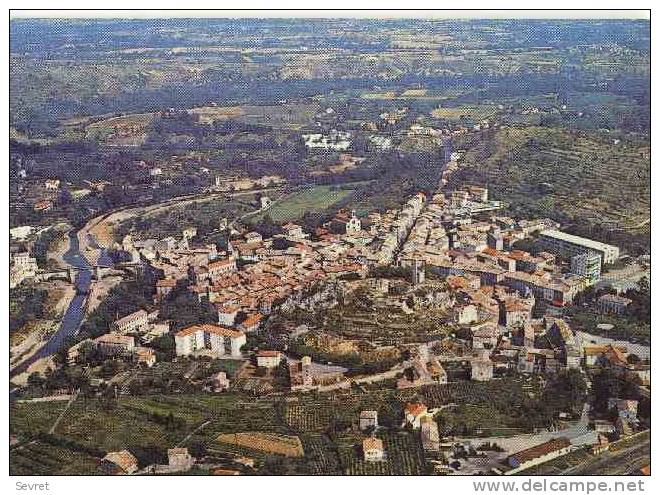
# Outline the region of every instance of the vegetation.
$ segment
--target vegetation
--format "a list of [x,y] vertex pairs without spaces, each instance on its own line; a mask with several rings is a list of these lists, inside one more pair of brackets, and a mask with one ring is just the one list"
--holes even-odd
[[352,191],[349,185],[344,187],[332,186],[317,186],[299,192],[295,192],[276,202],[268,209],[267,213],[258,214],[249,218],[249,223],[258,222],[266,217],[266,215],[276,223],[281,224],[290,221],[295,221],[301,218],[308,213],[318,213],[323,212],[327,209],[350,195]]
[[524,128],[503,128],[475,145],[466,155],[462,165],[450,178],[453,185],[474,183],[488,186],[493,197],[508,202],[510,213],[516,217],[529,218],[549,217],[561,223],[569,232],[610,243],[622,245],[633,253],[649,252],[650,168],[649,141],[634,136],[618,139],[603,133],[569,131],[560,128],[528,127]]
[[45,305],[48,298],[48,293],[46,290],[24,285],[10,290],[9,297],[9,327],[10,333],[15,332],[29,321],[37,319],[43,318],[45,314]]
[[[544,427],[552,423],[561,411],[579,414],[586,396],[586,385],[580,373],[571,371],[566,375],[560,375],[543,389],[533,381],[526,383],[510,379],[493,382],[485,385],[468,382],[460,385],[447,386],[449,396],[442,403],[451,403],[450,397],[455,396],[458,406],[441,410],[436,416],[440,429],[449,434],[464,436],[478,435],[487,436],[500,434],[509,435],[514,431],[529,432],[536,428]],[[476,394],[473,400],[467,400],[459,394],[463,388],[472,389],[471,394]],[[478,390],[482,394],[477,397]]]
[[[650,285],[647,278],[643,277],[638,283],[636,288],[629,289],[623,295],[633,301],[624,314],[620,315],[612,314],[602,314],[597,307],[597,297],[608,292],[603,290],[592,293],[587,292],[582,296],[582,300],[586,301],[587,306],[573,306],[565,310],[575,328],[596,335],[650,345],[651,328],[650,323],[651,310]],[[612,325],[612,329],[608,327],[598,327],[602,325]]]
[[149,276],[146,275],[135,280],[124,281],[111,289],[108,295],[89,316],[84,322],[78,335],[79,340],[96,337],[106,333],[109,331],[111,323],[117,319],[139,310],[149,308],[151,304],[151,293],[153,289],[149,289]]

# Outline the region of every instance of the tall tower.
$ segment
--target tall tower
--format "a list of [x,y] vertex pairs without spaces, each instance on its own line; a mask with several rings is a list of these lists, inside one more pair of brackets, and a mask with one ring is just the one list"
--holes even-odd
[[313,386],[313,377],[311,368],[312,366],[312,359],[308,356],[304,356],[301,361],[301,369],[303,385],[306,386]]
[[412,281],[413,285],[418,285],[424,283],[425,279],[425,275],[424,260],[414,259],[411,267],[412,269]]
[[530,323],[528,323],[524,326],[523,335],[523,343],[524,347],[530,348],[534,348],[535,338],[535,334],[534,329]]

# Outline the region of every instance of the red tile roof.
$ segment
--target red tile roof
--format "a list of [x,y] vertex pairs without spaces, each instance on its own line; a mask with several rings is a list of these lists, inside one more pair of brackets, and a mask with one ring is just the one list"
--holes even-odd
[[200,330],[206,333],[213,333],[220,336],[237,337],[244,335],[244,333],[238,330],[223,326],[219,325],[211,324],[203,324],[201,325],[192,325],[183,329],[176,333],[176,337],[177,336],[181,337],[193,334]]
[[559,450],[570,447],[571,443],[569,439],[565,437],[560,437],[511,455],[510,458],[516,460],[521,464],[536,459],[540,457]]

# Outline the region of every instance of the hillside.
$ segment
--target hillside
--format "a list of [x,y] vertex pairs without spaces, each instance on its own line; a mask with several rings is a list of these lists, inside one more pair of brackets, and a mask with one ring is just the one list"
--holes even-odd
[[491,139],[477,143],[469,149],[460,168],[452,177],[452,187],[467,183],[488,185],[493,197],[508,202],[510,214],[524,217],[550,217],[562,223],[564,228],[579,235],[585,235],[607,242],[617,243],[633,252],[647,251],[650,247],[650,148],[647,140],[620,139],[606,133],[583,133],[560,128],[528,127],[524,128],[503,128],[494,133]]

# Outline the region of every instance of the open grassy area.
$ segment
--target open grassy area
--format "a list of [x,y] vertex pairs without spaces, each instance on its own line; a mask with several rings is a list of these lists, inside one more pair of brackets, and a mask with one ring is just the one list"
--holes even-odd
[[310,123],[313,119],[319,108],[317,104],[313,103],[290,103],[279,105],[247,105],[242,107],[243,113],[236,119],[241,122],[258,125],[266,125],[280,129],[291,129],[296,130]]
[[252,223],[259,222],[265,215],[269,215],[276,223],[285,223],[289,221],[294,221],[300,218],[307,212],[322,212],[348,196],[354,191],[351,187],[321,186],[315,186],[315,187],[291,194],[273,204],[267,211],[249,217],[248,221]]
[[54,402],[34,402],[12,403],[10,410],[10,434],[22,434],[30,436],[35,435],[40,432],[47,432],[52,426],[59,414],[63,411],[66,406],[66,402],[62,401]]
[[488,105],[464,105],[456,107],[441,107],[436,109],[431,112],[432,117],[452,121],[470,120],[471,121],[480,121],[488,118],[495,114],[497,110],[496,106]]
[[244,114],[244,110],[241,106],[221,107],[206,106],[204,107],[199,107],[191,109],[188,112],[194,115],[197,115],[200,123],[206,124],[215,122],[217,120],[226,120],[240,116]]

